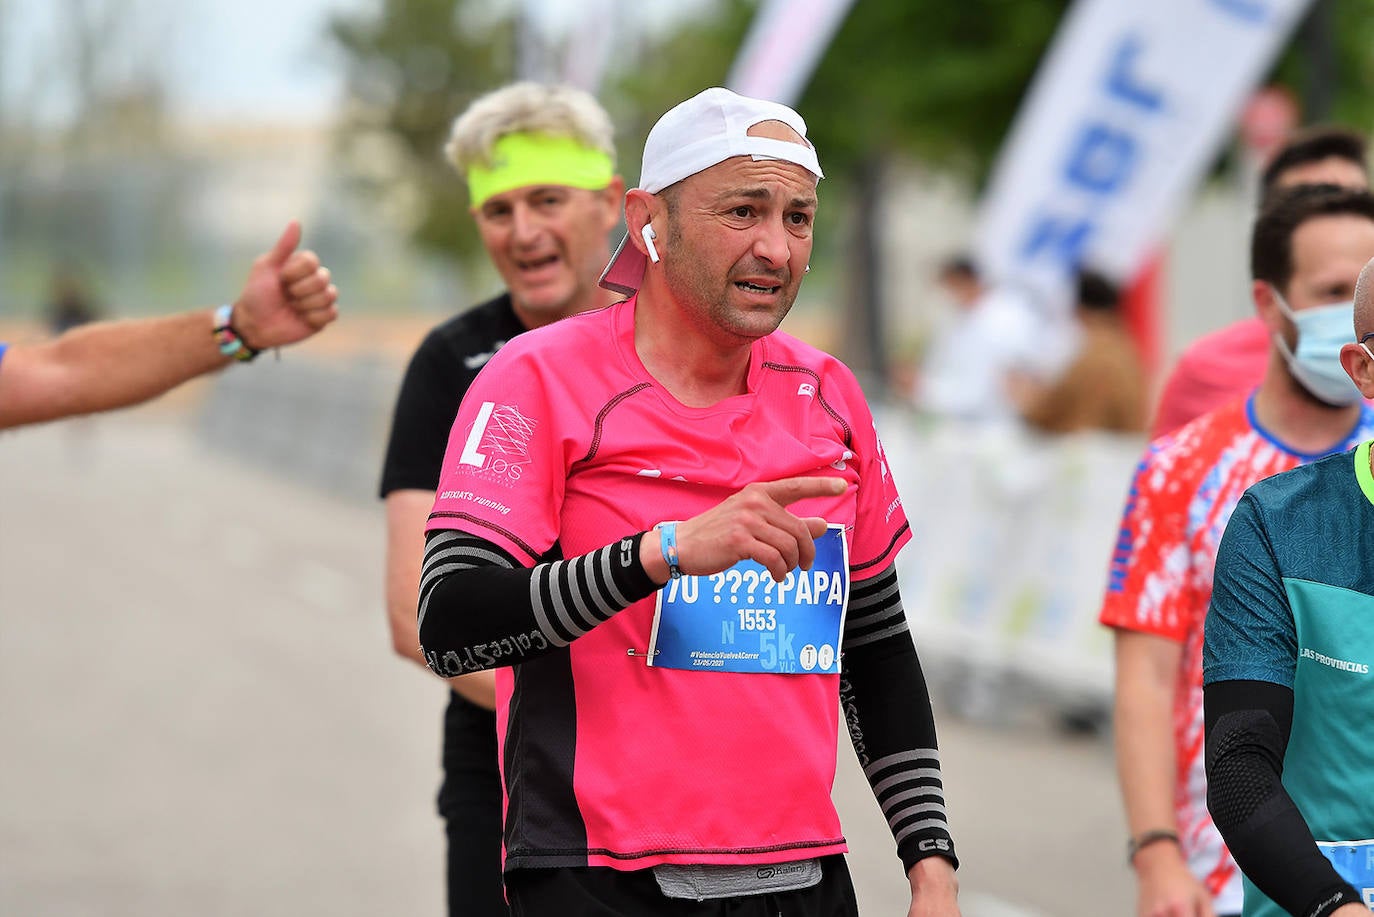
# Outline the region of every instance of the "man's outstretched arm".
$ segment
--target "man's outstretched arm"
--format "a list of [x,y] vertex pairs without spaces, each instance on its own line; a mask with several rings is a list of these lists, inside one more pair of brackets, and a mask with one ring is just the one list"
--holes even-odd
[[[9,346],[0,362],[0,429],[130,406],[155,397],[188,380],[227,365],[233,358],[222,353],[213,333],[216,313],[207,308],[165,317],[95,323],[82,326],[42,344]],[[255,259],[244,287],[232,307],[229,323],[247,346],[259,350],[291,344],[311,336],[337,318],[337,291],[313,251],[295,251],[300,239],[300,226],[292,221],[271,251]]]

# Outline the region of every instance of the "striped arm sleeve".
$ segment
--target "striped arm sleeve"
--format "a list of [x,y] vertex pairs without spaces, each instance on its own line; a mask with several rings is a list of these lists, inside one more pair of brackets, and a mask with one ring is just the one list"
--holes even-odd
[[845,624],[843,669],[840,684],[842,710],[857,756],[892,832],[905,870],[909,871],[916,862],[928,856],[941,855],[958,867],[947,815],[933,713],[928,690],[902,608],[895,567],[889,566],[883,573],[853,585]]
[[443,678],[518,663],[565,646],[630,605],[658,589],[638,560],[640,533],[575,558],[545,562],[526,569],[501,547],[468,533],[438,529],[427,537],[419,594],[418,621],[421,650],[430,668]]

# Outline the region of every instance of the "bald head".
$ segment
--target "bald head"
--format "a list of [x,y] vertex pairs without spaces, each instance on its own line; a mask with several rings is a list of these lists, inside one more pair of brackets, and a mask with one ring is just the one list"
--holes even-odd
[[774,139],[804,145],[808,144],[805,138],[790,126],[780,121],[774,120],[760,121],[753,125],[746,131],[747,135]]
[[1374,330],[1374,259],[1371,259],[1363,268],[1358,278],[1354,296],[1354,324],[1357,341]]

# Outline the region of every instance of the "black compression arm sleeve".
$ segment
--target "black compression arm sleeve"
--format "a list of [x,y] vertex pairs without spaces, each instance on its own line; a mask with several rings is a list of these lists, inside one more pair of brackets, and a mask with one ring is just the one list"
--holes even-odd
[[1322,917],[1346,903],[1363,901],[1356,891],[1342,879],[1316,845],[1308,825],[1281,783],[1282,765],[1290,734],[1294,694],[1289,688],[1266,682],[1242,680],[1217,682],[1204,687],[1206,742],[1207,802],[1214,821],[1241,870],[1263,893],[1291,914],[1301,917]]
[[645,572],[638,556],[641,533],[579,557],[523,567],[497,545],[466,533],[443,530],[428,535],[419,594],[419,633],[422,652],[431,669],[444,677],[519,663],[565,646],[631,604],[654,593],[658,587]]
[[939,854],[958,866],[946,811],[934,720],[929,694],[902,608],[895,568],[889,567],[881,574],[853,585],[845,624],[843,668],[840,684],[842,710],[858,757],[897,842],[898,854],[907,872],[922,858]]

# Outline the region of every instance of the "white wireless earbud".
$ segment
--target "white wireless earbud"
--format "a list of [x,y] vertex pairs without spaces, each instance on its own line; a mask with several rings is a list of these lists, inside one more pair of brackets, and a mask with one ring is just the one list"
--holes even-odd
[[641,235],[645,243],[649,257],[652,262],[657,263],[661,260],[654,243],[654,239],[656,239],[656,233],[651,224],[646,224],[641,231]]

